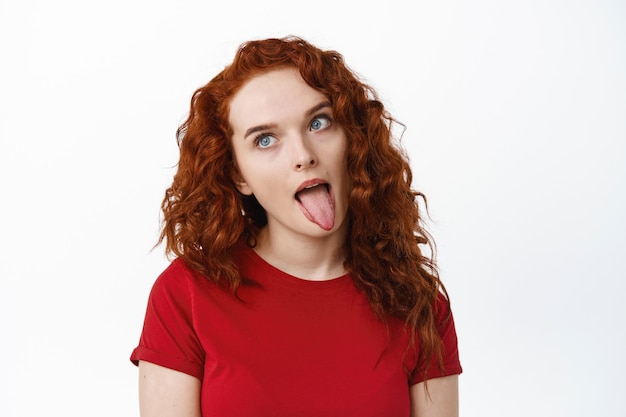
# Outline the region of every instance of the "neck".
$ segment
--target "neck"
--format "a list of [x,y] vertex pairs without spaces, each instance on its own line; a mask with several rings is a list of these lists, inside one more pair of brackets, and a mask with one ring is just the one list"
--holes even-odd
[[343,253],[343,245],[345,238],[345,233],[336,232],[327,237],[319,238],[306,237],[294,235],[280,236],[270,233],[267,227],[262,230],[257,239],[255,250],[265,261],[284,272],[299,278],[315,281],[328,280],[344,275],[346,272],[343,265],[345,257]]

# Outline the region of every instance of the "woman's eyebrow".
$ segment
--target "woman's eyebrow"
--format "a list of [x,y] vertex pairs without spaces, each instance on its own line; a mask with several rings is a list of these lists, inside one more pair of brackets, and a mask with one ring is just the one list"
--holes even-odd
[[[265,125],[260,125],[252,127],[246,130],[244,136],[244,140],[250,135],[254,133],[275,128],[278,126],[275,124],[263,124]],[[316,105],[307,111],[306,110],[305,116],[309,117],[317,112],[323,108],[330,107],[332,106],[330,101],[326,100]]]
[[272,129],[277,127],[277,125],[275,124],[263,124],[265,125],[260,125],[252,127],[247,130],[246,131],[244,135],[244,139],[248,137],[250,135],[254,133],[266,130]]
[[332,106],[330,101],[327,100],[320,103],[313,107],[305,113],[306,116],[310,116],[312,115],[323,108]]

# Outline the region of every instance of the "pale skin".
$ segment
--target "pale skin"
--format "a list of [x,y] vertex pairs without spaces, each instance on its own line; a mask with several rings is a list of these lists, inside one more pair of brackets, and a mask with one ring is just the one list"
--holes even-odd
[[200,402],[201,380],[187,374],[144,361],[139,361],[139,404],[141,417],[201,417]]
[[[200,396],[201,384],[200,380],[192,376],[140,360],[139,367],[139,393],[140,413],[141,417],[200,417]],[[459,413],[458,394],[458,375],[430,379],[427,383],[428,391],[426,391],[424,383],[419,383],[410,387],[411,411],[411,417],[458,417]]]
[[[274,71],[254,77],[245,84],[231,100],[229,121],[233,131],[232,143],[240,175],[236,179],[237,187],[242,194],[254,195],[267,212],[268,223],[258,237],[256,251],[267,262],[294,276],[314,280],[329,280],[345,274],[340,249],[347,236],[347,193],[349,181],[345,165],[346,138],[342,128],[333,123],[332,107],[324,95],[308,86],[295,69],[289,68]],[[192,376],[140,360],[139,367],[139,393],[141,417],[200,417],[201,381]],[[411,417],[458,417],[458,375],[429,379],[426,390],[423,382],[410,387]],[[322,181],[329,185],[334,201],[334,221],[331,228],[324,229],[305,217],[294,196],[299,187],[310,181]]]
[[[268,224],[261,232],[255,249],[259,255],[272,265],[294,276],[317,280],[331,279],[344,274],[343,257],[338,253],[346,238],[347,193],[349,182],[345,161],[346,138],[342,128],[333,123],[332,107],[326,96],[307,85],[295,69],[290,68],[273,71],[253,78],[247,82],[231,100],[229,122],[233,129],[232,145],[240,175],[236,184],[241,194],[254,195],[267,212]],[[334,198],[334,222],[331,229],[325,230],[305,217],[295,198],[296,191],[304,184],[311,181],[319,181],[329,184]]]

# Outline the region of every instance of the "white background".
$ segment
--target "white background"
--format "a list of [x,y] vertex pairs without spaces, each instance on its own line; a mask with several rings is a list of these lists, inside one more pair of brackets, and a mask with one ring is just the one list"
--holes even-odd
[[161,247],[151,251],[158,233],[160,200],[173,174],[177,156],[174,131],[187,112],[190,95],[230,61],[238,44],[251,38],[297,34],[324,48],[340,50],[351,67],[376,88],[392,113],[408,127],[403,142],[409,150],[417,188],[428,194],[442,277],[450,292],[456,317],[464,374],[460,377],[462,416],[625,416],[626,283],[626,3],[606,0],[450,1],[239,1],[221,2],[112,0],[107,2],[0,0],[0,349],[0,416],[137,416],[136,368],[127,360],[139,337],[149,287],[166,264]]

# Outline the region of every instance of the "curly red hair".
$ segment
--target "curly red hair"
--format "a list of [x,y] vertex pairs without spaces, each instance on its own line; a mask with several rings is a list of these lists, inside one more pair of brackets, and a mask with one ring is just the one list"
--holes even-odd
[[[162,204],[164,219],[159,243],[165,240],[167,253],[183,258],[189,265],[220,285],[228,285],[234,292],[241,283],[241,278],[230,254],[234,245],[244,237],[253,246],[258,232],[266,223],[265,211],[254,198],[241,195],[234,184],[237,170],[231,145],[232,131],[228,121],[230,99],[247,80],[261,73],[288,66],[297,68],[307,84],[326,95],[332,104],[334,120],[342,126],[348,139],[346,163],[351,181],[348,218],[350,227],[345,245],[345,265],[357,286],[366,293],[372,308],[382,318],[391,316],[403,319],[413,335],[417,332],[420,344],[420,361],[426,363],[425,370],[433,357],[442,366],[441,341],[437,330],[436,305],[442,294],[447,303],[448,297],[438,275],[434,259],[434,243],[424,228],[419,203],[425,197],[411,188],[412,175],[407,156],[394,139],[391,130],[395,122],[385,109],[373,89],[361,81],[345,64],[342,55],[334,51],[324,51],[297,37],[249,41],[240,47],[233,62],[208,83],[193,94],[188,118],[177,130],[180,156],[177,172]],[[420,248],[427,244],[431,256],[424,255]]]

